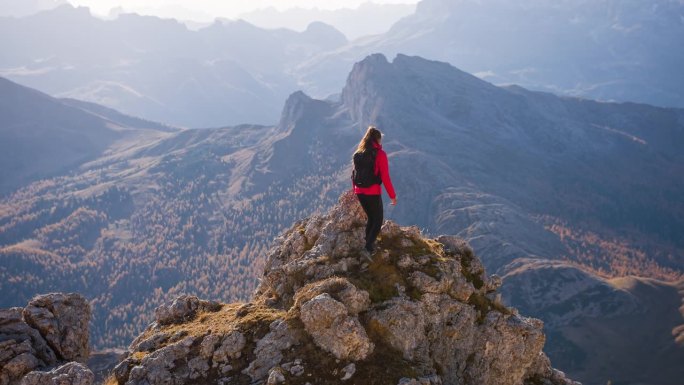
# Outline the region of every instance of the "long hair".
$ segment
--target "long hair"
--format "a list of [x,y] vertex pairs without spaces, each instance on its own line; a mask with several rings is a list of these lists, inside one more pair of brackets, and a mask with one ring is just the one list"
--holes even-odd
[[369,126],[364,136],[361,140],[358,146],[356,151],[357,153],[366,151],[373,148],[373,142],[378,143],[382,137],[382,132],[374,126]]

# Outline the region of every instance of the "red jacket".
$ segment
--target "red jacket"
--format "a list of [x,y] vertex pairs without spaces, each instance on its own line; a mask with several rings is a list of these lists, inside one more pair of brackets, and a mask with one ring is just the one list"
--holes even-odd
[[[387,193],[391,199],[395,199],[396,195],[392,184],[389,172],[388,159],[386,153],[382,150],[382,146],[374,142],[373,146],[377,149],[377,153],[375,165],[375,174],[380,176],[383,184]],[[382,192],[380,184],[376,184],[366,188],[358,187],[352,183],[355,194],[376,195],[381,195]]]

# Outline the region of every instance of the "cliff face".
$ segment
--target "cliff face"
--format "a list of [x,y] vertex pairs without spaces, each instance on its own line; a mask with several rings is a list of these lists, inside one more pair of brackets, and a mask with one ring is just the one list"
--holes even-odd
[[446,236],[426,240],[416,227],[400,227],[389,221],[384,224],[378,243],[379,250],[369,258],[361,252],[365,217],[353,194],[347,192],[327,214],[299,221],[280,237],[270,252],[260,285],[249,303],[221,304],[184,296],[157,309],[155,322],[131,344],[127,358],[113,371],[119,385],[186,383],[248,384],[253,383],[324,384],[347,383],[376,384],[573,384],[562,373],[553,369],[542,350],[545,340],[541,321],[520,316],[517,311],[502,304],[496,291],[501,282],[496,276],[487,277],[480,261],[462,240]]

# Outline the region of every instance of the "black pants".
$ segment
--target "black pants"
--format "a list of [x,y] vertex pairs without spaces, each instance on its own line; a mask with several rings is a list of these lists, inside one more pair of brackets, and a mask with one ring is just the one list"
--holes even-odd
[[366,238],[366,249],[371,249],[381,229],[383,222],[383,205],[381,195],[374,195],[356,194],[362,207],[368,218],[365,232]]

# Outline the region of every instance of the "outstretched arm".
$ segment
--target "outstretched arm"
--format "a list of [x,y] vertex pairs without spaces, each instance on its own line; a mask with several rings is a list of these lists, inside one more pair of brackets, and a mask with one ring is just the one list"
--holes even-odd
[[378,163],[380,175],[383,184],[391,200],[393,205],[396,204],[396,194],[390,177],[389,170],[388,159],[386,153],[382,151],[378,153]]

